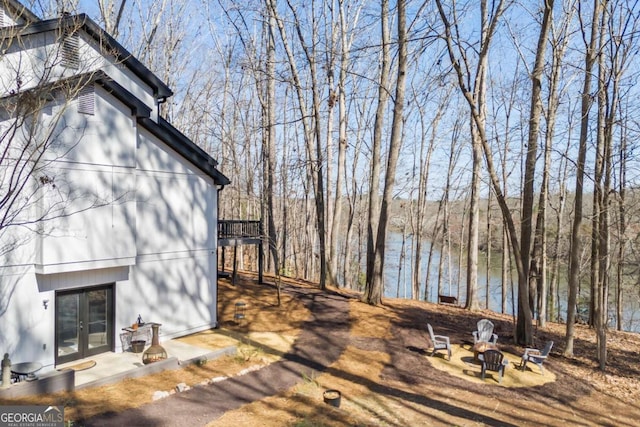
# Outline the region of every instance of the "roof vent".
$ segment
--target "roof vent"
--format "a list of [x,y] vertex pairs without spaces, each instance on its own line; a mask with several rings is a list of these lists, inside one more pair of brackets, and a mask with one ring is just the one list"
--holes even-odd
[[81,89],[77,97],[78,101],[78,113],[90,115],[95,115],[95,93],[94,84],[88,84]]
[[79,37],[78,33],[73,32],[68,29],[65,29],[63,35],[61,46],[61,62],[62,66],[69,68],[75,69],[79,69]]

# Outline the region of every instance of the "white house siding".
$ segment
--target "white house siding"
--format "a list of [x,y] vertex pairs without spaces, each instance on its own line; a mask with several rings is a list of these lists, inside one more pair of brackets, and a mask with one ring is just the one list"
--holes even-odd
[[6,47],[2,55],[0,55],[0,96],[6,96],[21,89],[33,88],[43,80],[45,64],[42,59],[50,58],[49,63],[54,55],[51,50],[51,41],[46,32],[12,41],[10,45]]
[[[157,114],[157,101],[154,96],[153,90],[123,64],[124,59],[117,59],[109,49],[101,45],[94,39],[82,31],[78,31],[79,68],[75,69],[62,66],[60,35],[57,31],[50,31],[33,34],[25,35],[8,46],[0,57],[0,96],[6,96],[17,91],[31,89],[41,84],[76,75],[88,75],[95,72],[102,71],[150,108]],[[70,85],[68,89],[73,93],[79,88]]]
[[[100,69],[128,92],[118,98],[95,85],[95,115],[78,114],[77,100],[64,100],[61,94],[43,112],[44,121],[54,119],[59,112],[63,116],[55,131],[56,149],[47,155],[52,167],[46,171],[56,180],[56,188],[48,187],[40,206],[21,213],[34,216],[54,199],[52,194],[70,185],[74,193],[66,208],[73,215],[39,224],[41,235],[16,226],[9,232],[23,242],[11,252],[3,252],[0,241],[0,353],[8,352],[13,362],[38,361],[45,366],[44,372],[53,368],[55,363],[55,304],[57,291],[88,288],[113,283],[114,309],[113,341],[116,352],[121,350],[120,331],[141,316],[146,320],[162,323],[161,336],[168,339],[216,326],[216,310],[217,182],[171,149],[157,136],[160,128],[151,133],[138,123],[131,110],[119,100],[132,95],[151,109],[151,119],[156,120],[157,105],[153,89],[124,64],[118,64],[109,53],[102,52],[94,39],[83,34],[80,40],[80,49],[85,59],[77,73]],[[27,67],[19,69],[22,90],[38,81],[38,60],[50,58],[52,50],[57,48],[54,32],[34,34],[0,58],[0,97],[17,88],[15,64],[26,58]],[[58,76],[73,72],[66,69],[59,71]],[[163,86],[158,93],[171,94]],[[84,211],[94,202],[99,206]],[[11,236],[5,232],[3,240]]]
[[[40,361],[48,370],[54,367],[55,291],[115,283],[115,311],[114,342],[116,351],[121,351],[120,330],[135,321],[139,314],[147,321],[160,322],[162,339],[179,336],[216,326],[216,244],[217,189],[212,179],[200,172],[127,116],[127,109],[99,87],[96,91],[96,115],[83,118],[83,138],[75,142],[67,158],[56,161],[56,170],[64,172],[67,182],[82,186],[88,194],[111,194],[112,188],[119,188],[112,197],[125,196],[123,203],[109,204],[54,221],[47,225],[48,233],[33,240],[21,248],[22,259],[5,260],[1,271],[0,316],[3,332],[0,336],[0,349],[11,354],[13,361]],[[72,116],[75,109],[73,103],[67,110]],[[75,117],[73,129],[81,122]],[[122,131],[113,133],[112,127]],[[79,199],[76,208],[84,202]]]
[[[53,327],[54,323],[53,292],[40,292],[38,288],[32,268],[21,266],[12,267],[6,266],[0,270],[0,352],[9,354],[13,363],[32,361],[38,361],[48,368],[54,365],[54,338]],[[43,304],[43,300],[48,300],[46,310]]]
[[[129,109],[99,87],[95,87],[95,115],[78,115],[76,100],[62,105],[59,101],[48,110],[51,116],[63,114],[55,133],[58,144],[47,156],[52,165],[45,172],[56,177],[56,184],[61,187],[72,186],[79,197],[67,204],[67,211],[75,213],[68,217],[54,219],[39,226],[44,234],[34,235],[21,228],[11,229],[13,235],[29,237],[24,243],[5,255],[0,270],[0,350],[10,354],[14,363],[24,361],[39,361],[49,370],[54,364],[55,291],[128,281],[130,266],[135,264],[135,185],[136,125]],[[78,212],[96,201],[100,203],[100,207]]]
[[[26,34],[13,41],[0,58],[0,95],[5,96],[19,89],[24,91],[58,79],[94,72],[104,67],[107,62],[88,41],[87,37],[80,33],[78,49],[80,59],[78,68],[69,68],[62,65],[60,35],[55,31],[49,31],[32,34]],[[21,34],[16,32],[17,37]]]
[[140,129],[139,136],[137,190],[137,235],[136,242],[138,257],[132,273],[133,286],[123,284],[117,286],[117,322],[127,325],[133,322],[139,314],[147,321],[162,323],[161,333],[163,337],[174,337],[216,326],[216,269],[215,256],[217,241],[215,223],[211,220],[217,216],[217,190],[211,179],[198,172],[147,131]]
[[[52,232],[41,237],[39,258],[35,260],[37,272],[47,274],[99,268],[132,265],[135,257],[135,184],[136,128],[129,109],[99,87],[95,87],[95,115],[77,114],[77,102],[72,102],[64,112],[65,117],[60,126],[66,127],[60,133],[61,150],[70,150],[62,157],[56,159],[53,173],[60,185],[71,185],[75,192],[66,209],[73,215],[57,219],[46,225]],[[98,206],[87,210],[91,205]]]
[[1,284],[0,289],[0,348],[3,353],[9,353],[13,363],[35,361],[43,364],[43,373],[55,367],[54,341],[55,309],[55,291],[85,287],[128,280],[129,268],[114,268],[87,270],[78,272],[43,275],[36,274],[31,266],[4,266],[0,271]]

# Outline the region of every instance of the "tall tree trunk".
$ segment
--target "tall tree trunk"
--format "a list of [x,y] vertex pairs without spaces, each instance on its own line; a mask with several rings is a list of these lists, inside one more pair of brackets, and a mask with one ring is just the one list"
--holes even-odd
[[[461,127],[459,118],[454,122],[450,140],[450,153],[445,181],[445,185],[442,197],[443,212],[442,225],[442,245],[439,265],[438,268],[438,291],[442,288],[444,264],[444,259],[447,259],[448,287],[447,294],[451,296],[452,292],[451,286],[453,273],[453,269],[451,253],[450,207],[452,181],[459,157],[461,148],[458,142]],[[456,292],[456,297],[460,297],[459,292]],[[460,221],[464,224],[464,218]]]
[[[549,169],[547,165],[550,161],[551,149],[553,142],[559,103],[559,85],[563,61],[570,38],[568,33],[575,9],[571,7],[561,20],[558,32],[552,30],[550,35],[552,52],[551,59],[551,67],[546,111],[545,152],[545,175],[543,175],[543,191],[548,193]],[[558,204],[556,211],[556,233],[553,245],[554,249],[549,269],[550,273],[548,296],[546,307],[547,318],[554,321],[559,321],[560,313],[558,293],[558,286],[560,270],[559,265],[560,256],[558,252],[561,239],[564,233],[564,210],[566,203],[567,162],[562,160],[558,169],[559,173]],[[566,159],[571,136],[567,135],[567,147],[560,159]],[[543,254],[543,263],[548,262]],[[543,252],[546,252],[546,245],[543,245]],[[550,205],[548,198],[546,205]]]
[[367,268],[365,294],[362,299],[371,304],[377,304],[381,302],[383,287],[383,276],[376,277],[376,272],[382,271],[383,265],[375,265],[383,261],[377,253],[377,238],[379,234],[380,202],[379,185],[381,166],[381,155],[382,133],[384,122],[384,115],[388,98],[387,84],[390,72],[390,60],[389,9],[388,0],[381,0],[381,23],[381,58],[379,87],[373,134],[371,168],[369,191],[367,246]]
[[508,309],[508,293],[509,285],[511,282],[511,266],[508,249],[509,245],[509,241],[507,228],[503,220],[502,235],[502,247],[503,249],[501,259],[501,269],[502,273],[501,280],[501,313],[507,313]]
[[322,137],[321,133],[322,125],[320,113],[319,84],[317,77],[317,66],[315,56],[315,52],[310,49],[303,35],[301,24],[294,7],[289,3],[289,7],[294,19],[295,32],[308,65],[311,79],[311,94],[312,100],[311,113],[308,112],[303,91],[304,89],[299,73],[296,59],[292,49],[282,20],[277,14],[276,0],[266,0],[276,22],[287,57],[297,98],[304,134],[314,196],[315,214],[318,243],[319,273],[319,284],[321,289],[326,288],[327,276],[326,231],[325,203],[323,152]]
[[564,351],[565,357],[573,357],[577,298],[579,285],[580,256],[582,248],[582,242],[580,236],[580,230],[582,222],[585,165],[589,128],[589,117],[592,101],[590,92],[593,66],[597,57],[597,37],[600,18],[601,0],[594,0],[590,38],[585,57],[584,81],[581,98],[581,122],[578,157],[576,164],[576,176],[574,206],[574,215],[571,234],[570,264],[569,273],[569,292],[567,306],[566,345]]
[[608,77],[605,68],[604,32],[608,14],[607,1],[603,5],[598,38],[598,48],[597,109],[596,155],[594,173],[594,192],[592,217],[591,288],[591,309],[589,315],[590,324],[595,327],[597,347],[597,358],[601,370],[604,371],[606,364],[606,294],[608,271],[608,221],[607,192],[606,183],[608,179],[605,172],[608,155],[607,143],[605,134],[606,128],[607,86]]
[[[541,240],[541,274],[538,280],[538,288],[539,325],[544,327],[546,320],[557,320],[558,310],[556,310],[556,301],[558,278],[558,249],[562,227],[562,216],[565,201],[564,196],[565,181],[563,177],[559,192],[560,202],[555,241],[555,248],[551,268],[547,268],[548,258],[546,226],[548,218],[549,198],[549,180],[551,165],[551,156],[558,108],[559,104],[558,93],[559,80],[562,62],[569,40],[566,33],[572,12],[561,21],[560,34],[556,34],[552,29],[550,34],[552,54],[546,112],[546,123],[543,179],[539,204],[542,210],[539,214],[543,220]],[[550,280],[547,281],[547,273],[550,269]]]
[[487,244],[486,249],[486,271],[485,280],[486,284],[485,305],[485,309],[490,309],[490,294],[491,272],[491,263],[492,241],[492,218],[491,211],[492,207],[491,204],[491,193],[490,190],[487,199],[487,205],[486,224],[487,228],[486,235]]
[[[366,240],[362,228],[363,219],[358,215],[362,201],[359,181],[353,178],[351,181],[349,200],[349,211],[347,225],[346,241],[344,242],[345,248],[345,271],[344,273],[345,279],[352,278],[349,284],[352,289],[362,290],[366,277],[361,271],[362,261],[362,239]],[[355,142],[352,161],[351,170],[352,177],[356,177],[358,171],[362,140],[360,136],[364,129],[361,115],[356,121],[356,134],[354,137]],[[354,227],[356,227],[357,233],[357,252],[354,260],[351,255],[352,247],[351,243],[353,239]]]
[[368,290],[366,299],[369,304],[380,304],[382,300],[383,280],[384,274],[383,270],[385,255],[386,239],[390,206],[393,198],[396,170],[403,137],[405,90],[407,59],[406,23],[405,0],[397,0],[397,22],[398,64],[393,115],[383,195],[378,226],[378,233],[376,238],[375,257],[373,276],[374,282],[378,285],[371,286]]
[[[467,50],[463,47],[468,42],[458,39],[457,30],[455,41],[453,27],[445,11],[441,0],[437,0],[436,3],[441,20],[444,25],[444,39],[449,57],[457,78],[459,88],[470,109],[471,118],[473,122],[472,142],[474,169],[472,176],[479,176],[475,172],[476,162],[480,162],[483,153],[493,190],[505,221],[509,228],[509,235],[515,256],[519,274],[519,282],[525,289],[521,294],[526,295],[526,277],[520,256],[520,251],[512,215],[501,189],[493,161],[491,150],[485,128],[486,121],[485,116],[486,102],[485,97],[486,73],[489,49],[499,20],[504,11],[504,1],[499,1],[490,5],[491,10],[486,0],[480,1],[481,17],[481,36],[475,73],[472,80],[470,72],[471,67],[467,58]],[[467,266],[468,275],[467,280],[468,287],[467,308],[477,308],[477,303],[473,286],[477,287],[477,247],[477,240],[473,240],[477,233],[477,206],[471,206],[470,219],[470,227],[476,230],[469,230],[469,246],[476,246],[469,249],[469,254]],[[531,315],[527,305],[527,310],[523,311],[521,318],[528,332],[526,339],[531,340]],[[474,184],[472,180],[472,205],[474,198]]]
[[[534,67],[531,76],[532,87],[531,92],[529,122],[529,131],[527,145],[527,153],[525,165],[522,213],[521,218],[521,249],[522,263],[525,269],[524,275],[528,278],[529,284],[526,295],[518,294],[522,304],[527,299],[529,303],[529,311],[535,311],[533,296],[536,292],[536,282],[539,275],[545,273],[540,271],[541,261],[540,257],[542,250],[542,233],[544,233],[544,214],[540,211],[536,230],[535,243],[533,249],[533,254],[530,259],[534,198],[535,193],[534,184],[538,151],[538,143],[540,127],[540,120],[542,113],[542,101],[541,97],[542,85],[541,80],[543,75],[548,33],[551,26],[551,20],[554,0],[546,0],[542,23],[540,29],[538,40]],[[528,342],[527,337],[526,325],[519,320],[524,313],[519,312],[517,328],[518,341]],[[543,189],[540,196],[542,203],[546,196]],[[525,289],[522,285],[519,289],[520,293]],[[539,209],[545,209],[542,204]]]
[[[429,127],[425,119],[425,112],[422,107],[418,107],[420,116],[421,134],[420,154],[415,159],[419,164],[417,168],[419,174],[418,181],[418,188],[417,211],[415,217],[415,225],[412,242],[413,255],[412,294],[412,299],[420,299],[421,279],[422,250],[428,194],[429,175],[432,155],[434,150],[437,133],[438,125],[445,111],[444,105],[440,107],[430,124],[431,131],[428,139],[426,134]],[[428,275],[429,267],[427,265],[427,279],[425,282],[425,300],[427,300],[429,282]],[[434,241],[432,240],[429,252],[429,258],[431,255]]]
[[[347,135],[347,118],[346,95],[347,75],[349,63],[349,47],[347,35],[347,26],[344,7],[344,0],[338,1],[339,13],[339,23],[341,43],[341,49],[340,68],[337,91],[339,124],[338,145],[338,160],[337,165],[335,199],[333,213],[331,229],[329,270],[330,274],[330,281],[336,284],[340,284],[337,277],[338,265],[338,257],[339,239],[342,230],[343,194],[343,179],[346,169]],[[334,102],[336,95],[334,92],[329,102]],[[331,176],[328,172],[326,176]]]
[[467,298],[465,304],[465,308],[469,310],[477,310],[480,308],[477,295],[478,265],[479,218],[480,215],[479,210],[482,152],[479,132],[476,128],[473,117],[471,117],[472,153],[472,173],[471,190],[469,212],[469,225],[467,238],[468,242],[467,250],[466,279],[466,292]]
[[627,149],[627,123],[623,123],[622,127],[621,144],[619,154],[619,161],[618,196],[617,200],[618,208],[618,233],[619,237],[618,256],[616,268],[616,330],[621,331],[623,320],[623,300],[624,266],[626,262],[627,234],[626,194],[627,178],[626,180],[628,154]]
[[264,126],[266,133],[264,140],[265,144],[262,151],[266,158],[264,162],[265,171],[264,175],[266,204],[267,206],[268,248],[271,255],[274,272],[278,275],[280,266],[278,261],[277,240],[277,236],[275,218],[274,193],[275,193],[274,182],[276,155],[276,151],[275,147],[276,141],[275,129],[276,119],[276,95],[275,72],[275,28],[276,30],[275,18],[269,7],[267,7],[268,15],[268,19],[266,35],[267,44],[266,75],[267,73],[266,94],[266,122]]
[[[596,326],[598,338],[598,358],[601,370],[605,371],[607,354],[607,338],[611,258],[611,234],[610,227],[613,166],[613,151],[615,130],[621,121],[619,117],[620,84],[628,64],[631,51],[635,51],[637,47],[631,47],[633,43],[622,43],[634,30],[629,29],[637,27],[637,17],[624,6],[618,11],[614,3],[609,10],[609,3],[605,2],[603,6],[603,14],[601,30],[600,77],[599,81],[602,86],[602,95],[597,99],[604,104],[603,113],[603,162],[602,207],[599,222],[600,231],[599,240],[599,267],[600,271],[598,297],[599,312],[597,313]],[[625,238],[623,234],[618,234],[618,246],[624,247]],[[620,136],[621,151],[625,149],[624,135]],[[620,218],[621,222],[618,229],[624,229],[624,218]],[[618,259],[616,264],[625,266],[622,259]],[[620,165],[620,169],[626,168],[624,159]],[[608,63],[605,65],[605,51],[607,54]],[[604,38],[605,27],[607,31],[607,39]],[[623,191],[620,198],[624,198]]]

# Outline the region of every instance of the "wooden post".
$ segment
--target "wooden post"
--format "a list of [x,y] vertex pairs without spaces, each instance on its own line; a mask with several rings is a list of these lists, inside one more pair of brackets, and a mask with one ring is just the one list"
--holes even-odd
[[237,245],[238,244],[234,245],[233,268],[232,279],[232,285],[236,286],[237,268]]

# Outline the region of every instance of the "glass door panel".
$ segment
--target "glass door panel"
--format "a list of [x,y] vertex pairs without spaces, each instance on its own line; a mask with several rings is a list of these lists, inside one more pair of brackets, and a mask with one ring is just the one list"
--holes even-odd
[[80,293],[59,295],[56,300],[56,328],[57,334],[56,338],[57,346],[57,359],[62,357],[69,358],[77,357],[80,347]]
[[109,342],[108,337],[108,321],[110,309],[109,302],[110,289],[102,288],[103,289],[92,290],[85,293],[87,304],[87,350],[91,353],[96,349],[106,346]]

